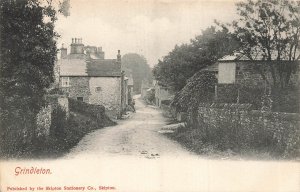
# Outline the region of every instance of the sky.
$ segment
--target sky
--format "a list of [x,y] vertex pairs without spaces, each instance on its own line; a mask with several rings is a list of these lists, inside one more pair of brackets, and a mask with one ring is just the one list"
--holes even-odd
[[188,43],[191,39],[200,34],[202,30],[214,24],[214,20],[225,22],[231,22],[236,16],[235,5],[232,0],[147,0],[70,0],[71,6],[69,17],[59,16],[56,25],[56,30],[61,36],[58,42],[59,49],[62,44],[70,50],[71,38],[82,38],[82,42],[86,45],[101,46],[105,53],[105,57],[109,59],[116,58],[117,50],[121,50],[121,54],[132,53],[137,53],[143,55],[147,60],[149,65],[152,67],[173,49],[176,44]]

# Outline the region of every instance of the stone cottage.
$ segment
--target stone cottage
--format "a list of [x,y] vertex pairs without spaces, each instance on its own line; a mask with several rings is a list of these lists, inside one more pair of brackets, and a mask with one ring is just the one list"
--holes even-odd
[[153,83],[155,91],[155,102],[156,106],[161,107],[163,101],[168,102],[166,103],[170,103],[170,101],[174,98],[174,94],[172,94],[168,88],[161,85],[159,83],[157,80],[154,80]]
[[107,114],[112,118],[116,118],[120,116],[125,105],[126,105],[127,91],[124,91],[126,82],[124,76],[121,70],[121,56],[118,50],[117,59],[104,59],[104,53],[101,47],[89,46],[84,46],[82,39],[76,38],[72,38],[71,50],[69,54],[67,54],[67,48],[61,48],[61,58],[56,62],[59,70],[59,87],[68,97],[82,101],[90,104],[101,105],[105,106]]

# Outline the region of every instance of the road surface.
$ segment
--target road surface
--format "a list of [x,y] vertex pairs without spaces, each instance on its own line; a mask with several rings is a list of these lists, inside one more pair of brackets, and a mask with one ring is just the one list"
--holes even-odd
[[165,118],[163,118],[161,111],[152,106],[146,106],[140,99],[136,99],[136,113],[133,113],[129,119],[119,121],[117,126],[104,128],[93,132],[84,137],[78,145],[71,152],[67,157],[77,157],[81,155],[85,155],[88,153],[103,156],[132,156],[150,158],[158,158],[168,156],[173,157],[189,156],[193,154],[182,148],[178,143],[167,138],[159,132],[163,126],[167,123]]
[[[78,191],[85,187],[83,191],[104,191],[104,189],[112,189],[107,191],[117,191],[140,192],[146,191],[153,192],[175,191],[182,192],[226,192],[300,192],[300,164],[296,162],[270,161],[249,161],[208,159],[189,152],[177,143],[158,133],[159,129],[167,123],[159,110],[145,105],[136,99],[137,111],[131,118],[119,121],[118,125],[97,130],[85,136],[71,152],[62,158],[53,160],[29,160],[2,162],[2,168],[5,167],[5,180],[0,180],[3,192],[9,186],[30,186],[35,187],[39,186],[46,187],[61,187],[61,191]],[[24,175],[14,176],[15,167],[34,167],[50,169],[52,174],[48,175]],[[62,190],[67,187],[71,190]]]

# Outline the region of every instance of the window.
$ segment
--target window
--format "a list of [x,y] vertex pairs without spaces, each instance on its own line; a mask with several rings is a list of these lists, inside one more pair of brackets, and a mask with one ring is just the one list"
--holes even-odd
[[69,87],[69,77],[62,77],[61,79],[62,87]]
[[78,102],[79,101],[83,101],[83,97],[77,97]]
[[102,90],[101,87],[96,87],[95,90],[95,92],[100,92]]

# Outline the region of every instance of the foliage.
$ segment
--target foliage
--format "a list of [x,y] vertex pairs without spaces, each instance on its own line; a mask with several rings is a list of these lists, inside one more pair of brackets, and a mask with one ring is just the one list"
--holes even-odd
[[223,56],[228,54],[237,49],[239,45],[234,38],[225,27],[218,31],[215,27],[210,27],[202,31],[202,34],[198,36],[191,40],[191,43],[187,44],[177,45],[175,47],[168,55],[163,58],[163,60],[159,60],[157,65],[154,67],[153,72],[155,78],[162,84],[170,88],[174,91],[180,91],[186,84],[188,79],[193,76],[196,72],[205,67],[212,64],[218,59]]
[[[24,0],[2,0],[0,3],[0,18],[1,22],[0,27],[0,56],[1,60],[0,67],[0,109],[1,125],[0,123],[1,140],[5,143],[9,143],[18,138],[14,145],[14,149],[10,152],[17,153],[30,144],[35,132],[35,116],[44,104],[43,97],[47,88],[53,81],[53,68],[57,52],[56,45],[56,39],[58,35],[54,30],[54,24],[56,20],[56,10],[51,4],[52,1]],[[1,144],[0,148],[8,147]]]
[[57,137],[64,137],[65,135],[65,134],[64,130],[67,125],[67,121],[66,112],[58,105],[56,105],[53,110],[52,113],[51,118],[50,135]]
[[59,10],[57,10],[61,13],[66,17],[70,16],[70,0],[64,0],[61,2],[59,2]]
[[243,85],[231,84],[218,84],[217,93],[218,97],[216,98],[215,102],[220,103],[235,103],[239,102],[241,104],[252,104],[253,108],[255,109],[259,109],[263,106],[261,106],[261,101],[264,94],[264,88],[263,88],[256,86]]
[[146,103],[153,104],[155,103],[155,89],[150,89],[152,90],[147,91],[145,98],[145,100],[148,102]]
[[133,91],[139,93],[141,92],[141,85],[143,80],[150,81],[151,81],[152,77],[151,71],[149,66],[147,63],[147,61],[144,56],[134,53],[127,53],[129,54],[125,54],[122,58],[122,70],[125,71],[125,75],[129,77],[132,75],[133,81]]
[[272,106],[272,111],[280,112],[299,113],[300,111],[300,99],[299,101],[300,89],[298,88],[291,87],[287,87],[285,88],[281,88],[273,89],[272,96],[273,103]]
[[[237,3],[237,12],[239,16],[238,20],[234,21],[230,27],[233,27],[235,36],[238,38],[241,45],[240,51],[250,59],[253,60],[282,60],[293,61],[299,59],[300,26],[300,1],[274,0],[258,0],[256,1],[250,0]],[[284,87],[289,84],[290,77],[293,71],[292,62],[290,65],[280,64],[273,65],[271,61],[268,65],[268,71],[271,73],[274,87]],[[265,71],[260,71],[264,79],[270,84],[267,80]]]
[[[6,104],[10,105],[21,99],[22,103],[20,107],[35,111],[39,110],[42,103],[42,97],[44,93],[44,88],[49,86],[53,79],[53,69],[56,53],[56,44],[55,39],[58,35],[54,32],[55,10],[50,6],[42,7],[38,1],[34,0],[27,0],[17,1],[5,0],[1,2],[1,66],[0,71],[1,75],[1,96]],[[44,22],[46,16],[50,18],[50,22]]]
[[96,105],[90,104],[73,99],[69,98],[69,103],[70,111],[76,112],[86,116],[90,116],[90,117],[95,119],[99,122],[101,122],[108,125],[114,125],[114,124],[105,114],[105,107],[101,105]]
[[217,80],[214,74],[210,72],[204,71],[199,71],[189,79],[188,79],[187,83],[183,89],[175,95],[175,96],[171,104],[175,108],[180,111],[187,111],[188,107],[190,106],[194,106],[201,102],[210,102],[214,100],[214,93],[215,85],[217,82]]

